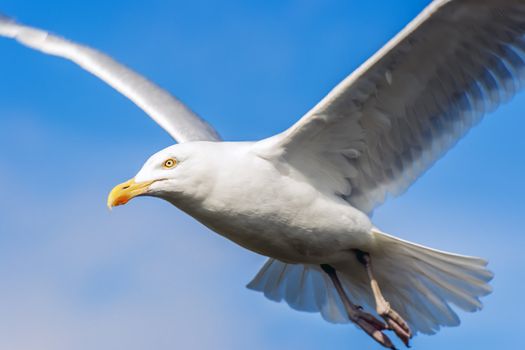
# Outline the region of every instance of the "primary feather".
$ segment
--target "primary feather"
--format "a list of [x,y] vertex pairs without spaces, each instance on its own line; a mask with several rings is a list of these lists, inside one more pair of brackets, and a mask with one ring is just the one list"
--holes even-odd
[[283,148],[284,157],[308,175],[321,166],[327,171],[321,187],[331,186],[330,190],[346,199],[354,206],[368,213],[384,201],[388,194],[397,195],[405,190],[487,113],[511,97],[521,88],[525,74],[525,2],[521,0],[437,0],[431,4],[386,45],[336,87],[317,105],[288,130],[273,138],[272,147]]
[[207,123],[195,114],[185,105],[175,97],[147,79],[111,58],[107,55],[87,46],[81,45],[39,29],[22,25],[5,16],[0,16],[0,36],[12,38],[29,47],[48,54],[65,58],[70,60],[105,82],[128,98],[144,111],[178,142],[199,141],[203,140],[214,141],[221,140],[216,131]]

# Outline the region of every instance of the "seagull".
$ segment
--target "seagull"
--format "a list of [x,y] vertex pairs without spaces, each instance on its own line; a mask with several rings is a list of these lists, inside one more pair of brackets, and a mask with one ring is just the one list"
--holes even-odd
[[444,326],[457,326],[461,322],[453,307],[472,312],[482,309],[480,298],[492,292],[489,283],[493,277],[484,259],[441,251],[403,240],[381,231],[372,222],[372,211],[389,198],[401,194],[487,114],[512,97],[520,88],[525,76],[525,0],[435,0],[382,48],[334,88],[316,105],[287,130],[268,138],[251,142],[223,142],[215,130],[180,101],[153,83],[101,52],[4,17],[0,17],[0,35],[14,39],[31,48],[70,60],[107,83],[132,101],[178,142],[151,156],[132,179],[117,186],[110,192],[107,203],[110,208],[125,204],[137,196],[152,196],[166,200],[217,233],[245,248],[269,258],[248,286],[274,301],[284,301],[296,310],[320,313],[328,322],[353,323],[385,348],[396,349],[389,336],[395,336],[407,346],[415,333],[432,334]]

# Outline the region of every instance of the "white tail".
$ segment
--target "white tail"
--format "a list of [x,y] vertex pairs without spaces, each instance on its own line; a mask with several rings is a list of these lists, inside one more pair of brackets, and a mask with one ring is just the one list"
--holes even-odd
[[[374,272],[384,295],[391,305],[409,324],[414,332],[433,334],[442,326],[457,326],[461,322],[450,306],[452,304],[469,313],[482,309],[482,304],[479,298],[492,292],[489,282],[494,275],[486,269],[487,262],[482,259],[449,253],[432,249],[393,237],[377,230],[372,230],[378,245],[370,252]],[[284,300],[295,309],[305,311],[320,312],[327,321],[339,323],[348,321],[340,300],[328,277],[315,265],[287,264],[270,258],[247,288],[263,292],[270,299],[276,301]],[[348,294],[354,302],[373,312],[375,307],[366,271],[354,257],[334,265]]]

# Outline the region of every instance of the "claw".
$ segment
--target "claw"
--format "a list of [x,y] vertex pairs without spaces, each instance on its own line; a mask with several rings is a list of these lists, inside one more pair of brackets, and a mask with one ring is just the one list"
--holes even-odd
[[363,320],[361,320],[356,322],[358,326],[362,329],[377,342],[386,348],[392,349],[396,349],[395,347],[387,335],[386,335],[381,331],[376,329],[369,323]]
[[387,325],[370,314],[363,312],[359,311],[354,315],[349,315],[350,319],[362,329],[371,337],[377,342],[386,348],[395,350],[396,349],[392,342],[387,335],[382,332],[382,331],[387,329]]
[[408,347],[410,348],[409,341],[412,336],[411,331],[407,323],[395,310],[391,309],[390,304],[385,299],[382,294],[378,283],[373,274],[370,255],[368,253],[358,252],[358,260],[363,263],[367,270],[370,281],[371,288],[373,293],[376,304],[376,311],[386,322],[389,329],[393,331],[400,340]]
[[381,315],[386,322],[388,326],[388,328],[392,330],[402,341],[406,345],[404,346],[410,347],[409,342],[412,336],[412,334],[408,325],[404,319],[395,311],[390,308],[388,311]]
[[387,329],[387,325],[372,315],[363,311],[362,308],[352,303],[346,294],[334,268],[329,265],[323,264],[320,266],[325,273],[327,273],[336,289],[347,312],[349,319],[353,322],[381,345],[387,348],[394,350],[396,349],[391,340],[382,331]]
[[394,310],[390,308],[386,313],[385,316],[387,317],[397,324],[398,324],[401,329],[411,337],[412,337],[410,328],[409,327],[406,321]]
[[387,324],[386,324],[372,315],[368,313],[364,312],[360,312],[358,316],[358,318],[362,319],[370,324],[376,329],[380,331],[383,330],[387,330],[388,328]]

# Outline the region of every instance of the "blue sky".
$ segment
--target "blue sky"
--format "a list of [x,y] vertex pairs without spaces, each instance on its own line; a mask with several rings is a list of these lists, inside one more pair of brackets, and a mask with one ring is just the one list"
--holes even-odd
[[[283,304],[273,303],[244,287],[265,260],[214,234],[167,203],[154,199],[139,199],[110,213],[104,205],[109,188],[134,175],[147,157],[173,141],[139,109],[110,88],[69,62],[34,52],[3,38],[0,42],[0,248],[0,348],[5,349],[248,349],[377,349],[376,345],[354,327],[326,324],[318,315],[295,312]],[[216,127],[226,140],[249,140],[267,137],[288,127],[416,15],[429,1],[304,1],[98,1],[73,2],[67,1],[3,0],[0,11],[25,22],[99,48],[170,90]],[[486,308],[478,314],[460,313],[463,324],[431,336],[418,336],[413,343],[417,349],[514,348],[522,341],[519,329],[525,309],[520,299],[525,292],[523,223],[525,218],[524,93],[488,117],[414,185],[407,193],[378,209],[373,220],[384,231],[437,248],[488,258],[495,274],[494,293],[485,299]]]

